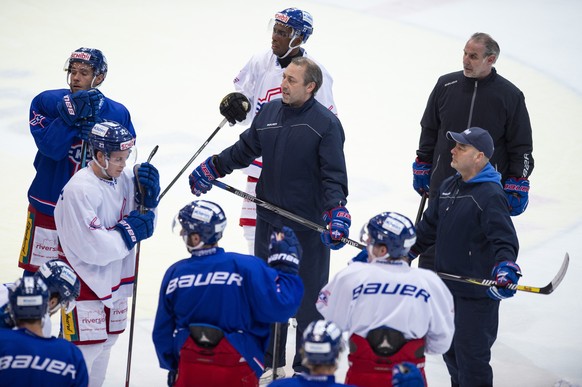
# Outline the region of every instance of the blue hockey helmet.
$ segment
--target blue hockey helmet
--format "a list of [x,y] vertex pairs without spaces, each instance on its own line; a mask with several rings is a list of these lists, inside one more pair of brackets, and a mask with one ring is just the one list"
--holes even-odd
[[95,124],[88,136],[88,141],[91,147],[91,154],[95,157],[97,151],[101,151],[108,157],[112,152],[116,151],[133,150],[135,139],[131,133],[122,125],[114,121],[105,121],[100,123]]
[[49,295],[48,288],[44,281],[38,277],[34,276],[25,276],[15,282],[14,288],[9,290],[10,313],[14,321],[23,320],[27,319],[32,320],[42,319],[47,312]]
[[401,214],[394,212],[384,212],[371,218],[367,224],[362,228],[361,241],[370,245],[382,244],[387,247],[389,257],[396,259],[406,256],[410,249],[416,241],[416,233],[415,228],[409,218]]
[[75,306],[75,300],[79,297],[81,285],[80,280],[72,268],[63,261],[56,259],[47,262],[42,265],[35,274],[43,280],[47,286],[49,290],[50,297],[58,296],[58,304],[49,312],[54,313],[62,306],[68,314]]
[[198,234],[205,245],[212,245],[216,243],[222,238],[227,222],[226,217],[222,209],[219,205],[209,201],[201,200],[195,200],[181,209],[175,219],[175,227],[178,223],[181,227],[181,235],[186,237],[193,233]]
[[74,51],[73,51],[65,63],[64,68],[65,71],[69,71],[71,63],[79,62],[89,64],[93,69],[95,76],[102,74],[106,76],[108,70],[108,66],[106,58],[102,52],[99,49],[82,47]]
[[304,366],[311,365],[335,365],[340,354],[344,349],[345,345],[342,334],[342,330],[334,323],[326,320],[318,320],[310,323],[305,330],[303,334],[302,346],[303,358],[302,363]]
[[287,8],[275,14],[273,21],[287,27],[291,27],[293,31],[291,35],[292,39],[296,37],[302,37],[302,42],[305,43],[313,32],[313,19],[310,13],[296,8]]

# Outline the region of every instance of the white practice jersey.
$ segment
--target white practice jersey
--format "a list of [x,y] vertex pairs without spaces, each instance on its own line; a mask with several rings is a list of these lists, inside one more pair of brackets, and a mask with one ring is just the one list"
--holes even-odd
[[56,205],[54,216],[60,243],[67,259],[73,269],[106,305],[111,308],[116,299],[131,296],[135,262],[135,248],[129,251],[120,233],[114,229],[115,225],[137,207],[134,198],[134,179],[132,169],[127,167],[118,179],[107,180],[96,177],[90,165],[75,174],[65,186]]
[[415,339],[426,338],[426,352],[432,354],[443,354],[450,348],[454,332],[454,308],[452,295],[444,283],[434,272],[423,269],[411,268],[405,261],[395,261],[377,260],[371,263],[354,262],[340,272],[321,290],[316,306],[324,318],[334,322],[350,335],[355,334],[365,338],[370,330],[385,326],[401,331],[406,339]]
[[[282,93],[281,88],[282,77],[284,70],[279,64],[271,49],[269,49],[253,55],[234,80],[235,90],[245,95],[251,103],[251,109],[245,120],[239,124],[249,126],[256,115],[264,104],[270,101],[281,98]],[[324,67],[312,57],[311,58],[304,49],[303,56],[315,61],[320,66],[323,76],[323,82],[315,97],[320,103],[337,115],[337,110],[333,98],[332,88],[333,84],[333,79]],[[242,170],[247,174],[256,178],[260,177],[261,168],[251,164],[252,165]]]

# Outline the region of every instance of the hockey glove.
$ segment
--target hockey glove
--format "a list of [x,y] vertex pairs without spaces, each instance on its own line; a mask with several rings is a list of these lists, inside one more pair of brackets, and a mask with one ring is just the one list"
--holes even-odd
[[492,275],[498,285],[490,287],[487,291],[487,295],[494,300],[501,300],[512,297],[517,291],[506,287],[504,287],[510,284],[517,284],[521,273],[520,268],[514,261],[503,261],[495,266],[492,271]]
[[100,123],[104,121],[103,119],[98,116],[94,116],[96,117],[91,117],[80,120],[76,122],[74,126],[78,129],[78,136],[82,141],[87,141],[93,127],[96,123]]
[[228,121],[230,125],[234,125],[237,121],[239,122],[244,121],[250,108],[250,104],[248,99],[243,93],[234,92],[225,96],[222,100],[220,104],[220,112]]
[[140,214],[138,211],[134,210],[124,219],[115,225],[115,229],[120,233],[129,251],[139,242],[152,236],[154,229],[154,221],[155,215],[152,211],[148,211],[144,214]]
[[212,187],[212,181],[220,177],[224,177],[225,175],[221,173],[216,166],[217,156],[211,156],[198,166],[193,171],[189,177],[189,182],[192,193],[197,196],[207,193]]
[[410,362],[404,362],[394,366],[392,372],[392,386],[397,387],[425,387],[424,379],[420,371],[416,366],[416,365]]
[[67,125],[72,126],[80,120],[89,117],[98,116],[101,107],[103,103],[104,97],[100,91],[96,89],[92,89],[88,90],[82,90],[72,94],[65,95],[62,100],[56,105],[60,116],[65,122]]
[[507,195],[509,210],[511,216],[515,216],[519,215],[525,211],[527,207],[529,201],[528,196],[530,186],[529,184],[529,180],[525,178],[517,178],[511,177],[506,180],[504,187],[504,190]]
[[332,250],[337,250],[343,247],[345,243],[340,241],[343,237],[347,238],[349,235],[349,228],[351,224],[351,217],[346,207],[342,206],[339,206],[323,213],[323,221],[328,224],[328,228],[325,232],[321,233],[321,241]]
[[144,162],[137,167],[136,176],[138,184],[138,188],[136,191],[136,201],[138,204],[142,204],[142,195],[143,197],[143,205],[147,208],[152,209],[157,207],[158,203],[158,196],[160,192],[159,173],[157,169],[150,163]]
[[298,274],[300,261],[302,256],[302,248],[295,234],[291,228],[287,227],[283,227],[281,231],[274,231],[271,237],[269,249],[270,253],[267,261],[269,266],[279,271],[292,274]]
[[360,253],[351,259],[350,264],[356,262],[368,263],[368,253],[367,249],[364,249],[360,251]]
[[412,165],[413,173],[413,186],[414,190],[418,192],[421,196],[425,193],[429,193],[430,180],[432,164],[420,161],[417,157]]

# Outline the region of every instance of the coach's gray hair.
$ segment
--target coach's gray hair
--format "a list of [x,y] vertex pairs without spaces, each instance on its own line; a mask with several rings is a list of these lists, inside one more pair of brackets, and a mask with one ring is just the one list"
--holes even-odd
[[292,59],[291,63],[301,67],[305,67],[304,86],[313,81],[316,85],[313,91],[314,97],[316,93],[320,88],[323,82],[323,78],[321,68],[312,60],[306,57],[300,56]]
[[474,40],[481,43],[485,46],[485,51],[484,55],[485,57],[493,55],[496,57],[495,62],[499,56],[500,52],[500,48],[497,42],[487,33],[477,32],[471,36],[470,40]]

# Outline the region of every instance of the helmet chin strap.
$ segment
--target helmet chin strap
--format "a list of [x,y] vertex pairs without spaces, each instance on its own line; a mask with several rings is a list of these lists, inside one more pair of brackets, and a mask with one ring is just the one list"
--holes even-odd
[[277,58],[282,59],[283,59],[287,57],[293,50],[300,47],[302,43],[302,42],[295,46],[292,46],[292,42],[297,38],[299,38],[300,35],[295,31],[293,32],[293,36],[289,43],[289,48],[285,54],[282,56]]
[[373,247],[375,247],[371,244],[366,247],[368,254],[368,261],[371,262],[378,260],[386,260],[390,259],[390,257],[388,253],[382,256],[375,256],[373,253]]
[[204,245],[204,242],[202,241],[197,245],[196,246],[192,246],[188,244],[188,239],[189,239],[188,235],[184,235],[182,236],[187,248],[188,252],[191,253],[196,250],[197,250],[201,249]]
[[109,165],[107,157],[105,157],[105,167],[103,167],[95,157],[94,155],[92,158],[92,159],[98,166],[101,170],[102,173],[107,177],[111,179],[113,179],[113,177],[108,174],[107,169]]

